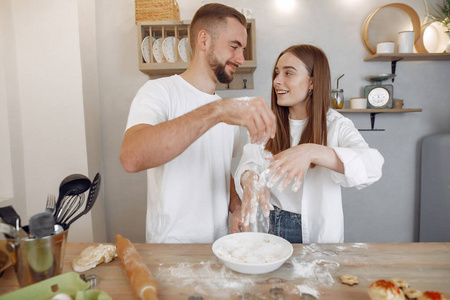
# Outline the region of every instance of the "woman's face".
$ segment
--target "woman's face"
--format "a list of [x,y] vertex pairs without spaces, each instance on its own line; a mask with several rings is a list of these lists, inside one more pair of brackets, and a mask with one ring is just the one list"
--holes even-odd
[[275,68],[275,77],[273,81],[273,85],[277,98],[277,104],[281,106],[289,107],[291,118],[294,112],[300,113],[306,111],[306,100],[308,97],[308,91],[313,88],[312,80],[303,62],[294,55],[288,52],[282,55],[278,61]]

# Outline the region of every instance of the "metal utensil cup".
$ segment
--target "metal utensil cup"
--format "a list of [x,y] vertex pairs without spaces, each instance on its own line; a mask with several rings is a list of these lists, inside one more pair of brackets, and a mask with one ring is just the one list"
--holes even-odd
[[66,230],[57,234],[41,238],[31,238],[9,239],[8,250],[11,252],[15,262],[14,267],[19,284],[22,287],[44,280],[57,275],[61,274],[64,261],[68,230]]

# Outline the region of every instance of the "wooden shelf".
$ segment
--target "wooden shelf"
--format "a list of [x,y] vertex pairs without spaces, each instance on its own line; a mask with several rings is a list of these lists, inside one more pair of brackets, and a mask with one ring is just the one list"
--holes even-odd
[[412,108],[410,109],[335,109],[336,111],[344,113],[397,113],[416,112],[420,112],[423,110],[419,108]]
[[385,54],[376,54],[371,56],[364,59],[364,61],[371,61],[375,62],[386,61],[401,61],[399,60],[408,61],[443,61],[450,60],[450,53],[389,53]]
[[[160,63],[156,61],[152,53],[152,45],[149,46],[149,62],[145,61],[141,52],[141,44],[145,37],[152,37],[156,39],[174,36],[177,40],[184,36],[190,38],[190,20],[183,21],[149,21],[137,23],[138,35],[138,62],[139,70],[150,77],[155,78],[183,73],[188,68],[192,58],[189,52],[188,62],[184,62],[180,59],[176,62],[169,62],[165,61]],[[254,85],[253,80],[253,74],[257,66],[256,57],[256,46],[255,19],[247,19],[247,46],[244,52],[245,63],[237,68],[234,80],[229,84],[218,84],[216,89],[253,89]]]
[[371,127],[370,129],[357,129],[360,131],[386,131],[383,129],[376,129],[374,128],[375,124],[375,118],[376,114],[383,113],[397,113],[418,112],[422,112],[422,109],[418,108],[413,108],[409,109],[334,109],[338,112],[343,113],[370,113]]

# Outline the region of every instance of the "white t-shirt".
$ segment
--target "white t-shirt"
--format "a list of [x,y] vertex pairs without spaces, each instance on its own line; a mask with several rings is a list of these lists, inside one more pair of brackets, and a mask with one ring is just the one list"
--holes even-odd
[[[271,188],[271,203],[277,206],[281,209],[297,213],[302,215],[302,227],[303,243],[340,243],[344,241],[344,224],[341,191],[341,186],[348,187],[355,187],[360,189],[373,183],[381,178],[384,159],[378,151],[369,147],[350,119],[346,118],[330,108],[327,114],[327,145],[335,150],[339,158],[344,164],[345,174],[340,174],[329,169],[317,166],[307,171],[301,187],[296,193],[292,192],[292,181],[281,193],[277,189],[278,183]],[[242,188],[240,184],[240,176],[247,170],[253,170],[259,174],[267,167],[267,163],[262,156],[261,146],[253,144],[246,144],[243,154],[234,178],[237,191],[242,200]],[[298,121],[290,119],[291,137],[291,145],[297,146],[306,120]]]
[[[239,160],[241,151],[239,144],[239,127],[220,123],[212,128],[199,138],[180,155],[164,165],[147,170],[148,190],[146,233],[146,241],[150,243],[211,243],[228,233],[227,222],[232,158],[235,154]],[[201,92],[188,83],[179,75],[149,81],[139,90],[132,103],[127,124],[127,129],[138,124],[148,124],[153,125],[176,118],[210,102],[220,99],[217,94],[213,95]]]

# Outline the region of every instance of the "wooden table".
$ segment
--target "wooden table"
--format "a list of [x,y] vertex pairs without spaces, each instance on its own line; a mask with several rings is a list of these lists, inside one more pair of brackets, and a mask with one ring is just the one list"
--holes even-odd
[[[169,244],[135,244],[136,248],[157,280],[160,288],[160,299],[187,299],[191,296],[201,296],[205,299],[278,299],[270,297],[270,289],[283,288],[284,299],[301,299],[300,292],[309,293],[322,299],[369,299],[367,293],[369,285],[373,282],[380,279],[400,278],[410,283],[411,286],[422,291],[430,290],[438,291],[450,297],[450,243],[378,243],[376,244],[322,244],[294,245],[294,254],[280,269],[268,274],[258,275],[245,275],[229,270],[218,261],[212,252],[210,244],[173,245]],[[121,267],[120,260],[116,259],[110,263],[100,265],[85,274],[98,274],[99,282],[96,288],[104,290],[115,300],[135,299],[124,271]],[[64,272],[72,271],[71,262],[82,250],[92,244],[80,243],[67,243]],[[13,268],[9,268],[0,279],[0,294],[19,289]],[[352,287],[342,284],[338,277],[343,274],[357,275],[360,283]]]

